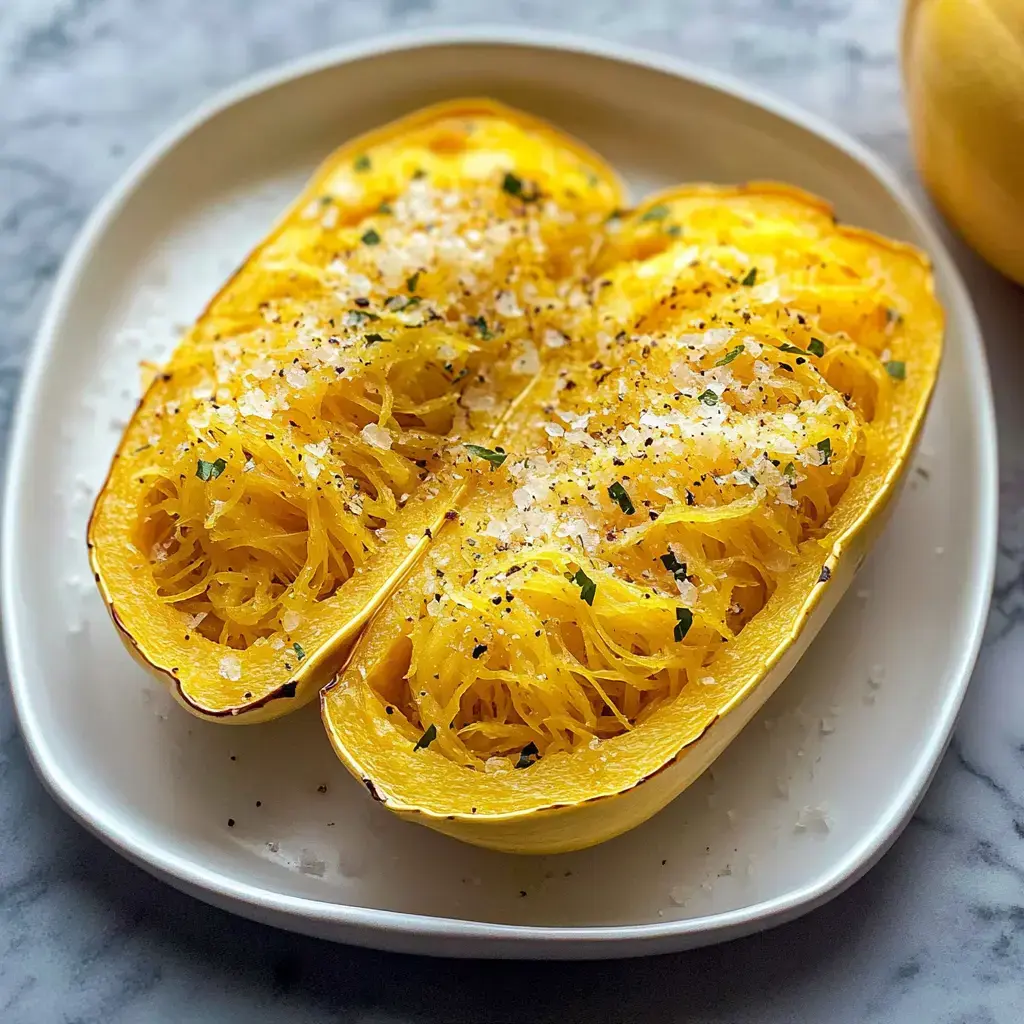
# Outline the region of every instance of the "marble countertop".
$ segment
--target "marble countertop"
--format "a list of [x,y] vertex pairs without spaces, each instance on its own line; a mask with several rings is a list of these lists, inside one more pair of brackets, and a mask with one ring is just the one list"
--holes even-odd
[[[917,815],[884,860],[846,894],[791,925],[745,940],[689,954],[599,965],[443,962],[367,952],[300,938],[231,917],[176,892],[113,854],[60,810],[37,781],[18,733],[7,688],[0,688],[0,1019],[7,1024],[161,1021],[272,1022],[549,1021],[863,1022],[1016,1022],[1024,1019],[1024,594],[1024,457],[1012,440],[1024,434],[1024,347],[1015,336],[1024,317],[1024,295],[951,240],[981,316],[993,365],[1001,437],[1002,515],[996,594],[985,645],[951,749]],[[6,434],[26,352],[62,256],[91,207],[154,135],[216,90],[255,70],[318,48],[394,29],[491,21],[573,29],[689,57],[788,97],[856,134],[913,182],[896,62],[897,0],[561,0],[386,0],[150,0],[3,0],[0,16],[0,430]]]

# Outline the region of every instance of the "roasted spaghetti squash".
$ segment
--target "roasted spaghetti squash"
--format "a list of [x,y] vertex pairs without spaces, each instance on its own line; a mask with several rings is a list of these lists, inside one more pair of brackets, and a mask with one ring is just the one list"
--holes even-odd
[[845,588],[877,528],[918,432],[936,378],[943,323],[926,260],[913,248],[837,224],[825,203],[791,188],[754,184],[743,188],[688,187],[657,197],[613,225],[589,289],[589,324],[557,362],[548,363],[503,426],[503,450],[452,450],[448,460],[470,478],[456,515],[362,635],[345,670],[322,694],[323,719],[340,758],[377,799],[396,812],[470,842],[516,852],[554,852],[587,846],[629,829],[654,813],[705,769],[779,683]]
[[434,107],[350,143],[329,158],[291,209],[208,306],[151,385],[125,433],[89,524],[89,546],[96,579],[122,637],[141,662],[169,680],[178,699],[194,713],[227,721],[256,721],[282,714],[310,698],[338,667],[357,631],[423,552],[465,486],[446,450],[449,435],[489,444],[547,356],[577,336],[586,306],[587,280],[609,216],[623,201],[615,175],[594,154],[539,121],[484,100]]

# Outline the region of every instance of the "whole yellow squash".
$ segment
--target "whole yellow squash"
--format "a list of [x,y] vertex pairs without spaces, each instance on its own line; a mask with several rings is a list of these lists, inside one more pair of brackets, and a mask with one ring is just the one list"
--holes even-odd
[[902,60],[912,139],[918,167],[937,204],[968,241],[987,260],[1018,283],[1024,284],[1024,4],[1019,0],[911,0],[907,6],[902,39]]

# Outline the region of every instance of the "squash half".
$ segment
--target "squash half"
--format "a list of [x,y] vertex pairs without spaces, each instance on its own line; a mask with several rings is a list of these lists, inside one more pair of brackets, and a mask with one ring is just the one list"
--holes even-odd
[[788,673],[851,580],[884,517],[925,415],[940,363],[943,324],[927,259],[914,248],[836,223],[828,204],[789,187],[756,183],[745,187],[690,187],[659,195],[613,225],[592,281],[589,326],[558,362],[547,364],[503,427],[504,458],[489,465],[470,459],[456,515],[366,628],[341,674],[321,693],[323,719],[338,756],[375,798],[398,814],[468,842],[509,852],[548,853],[584,848],[628,830],[658,811],[708,767]]
[[91,517],[87,536],[95,578],[123,640],[139,661],[167,681],[181,704],[203,718],[248,723],[276,717],[306,702],[337,671],[359,630],[424,552],[463,492],[467,441],[491,443],[549,351],[542,338],[570,339],[578,330],[584,283],[601,246],[605,222],[622,201],[616,175],[597,156],[542,122],[484,99],[435,106],[354,140],[328,158],[290,209],[206,308],[151,385],[126,429]]

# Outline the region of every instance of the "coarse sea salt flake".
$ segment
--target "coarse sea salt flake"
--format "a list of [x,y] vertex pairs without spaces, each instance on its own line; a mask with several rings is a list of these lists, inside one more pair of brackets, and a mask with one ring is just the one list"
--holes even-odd
[[238,681],[242,675],[240,659],[235,655],[225,655],[220,659],[219,666],[219,673],[222,677],[231,681]]
[[385,450],[390,450],[392,445],[393,439],[390,431],[376,423],[369,423],[364,426],[360,432],[365,441],[375,447]]
[[523,311],[519,306],[513,293],[506,291],[500,291],[496,299],[495,308],[497,313],[504,317],[513,318],[522,316]]
[[539,356],[536,348],[531,341],[525,342],[521,351],[517,358],[512,362],[512,369],[514,373],[522,375],[531,375],[535,374],[539,371],[541,366]]
[[273,400],[269,399],[261,389],[255,388],[244,393],[238,400],[238,410],[244,416],[253,416],[265,419],[270,419],[274,411],[275,406]]

